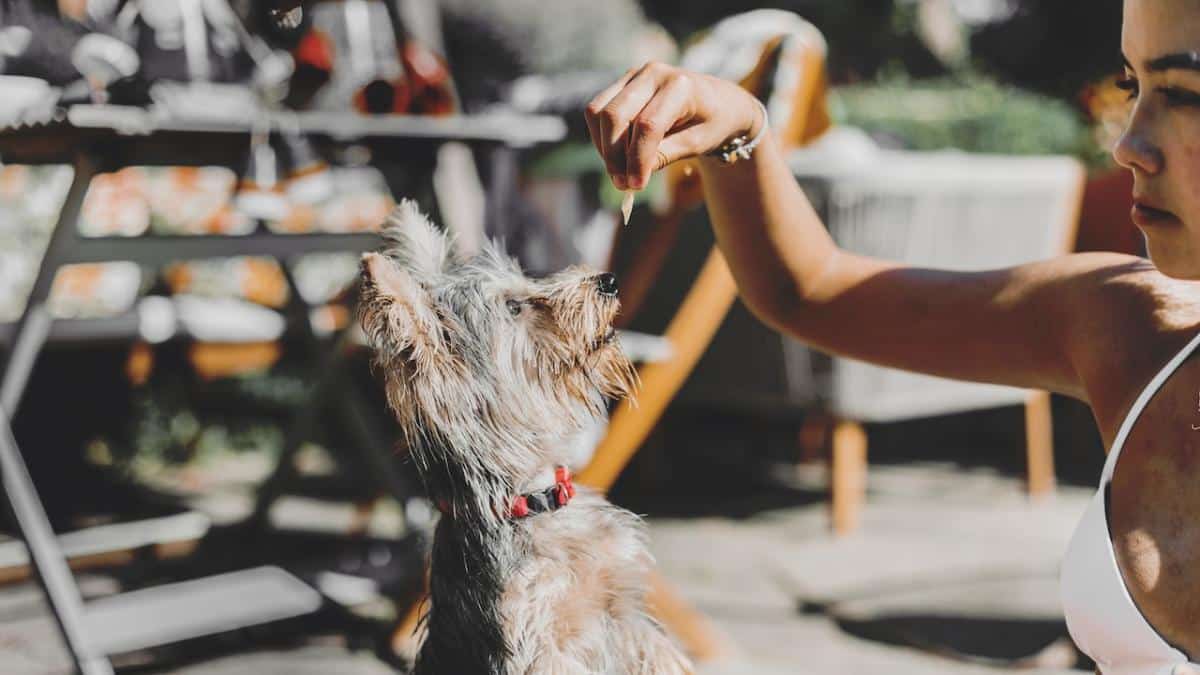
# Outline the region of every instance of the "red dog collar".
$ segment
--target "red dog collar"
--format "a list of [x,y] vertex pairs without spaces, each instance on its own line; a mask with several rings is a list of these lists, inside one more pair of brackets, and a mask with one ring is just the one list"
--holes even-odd
[[[513,499],[507,516],[511,519],[520,519],[546,512],[557,510],[567,505],[576,493],[569,469],[565,466],[557,466],[554,471],[554,484],[542,490],[520,495]],[[437,505],[442,514],[450,514],[450,505],[444,500],[440,500]]]
[[510,518],[519,519],[545,512],[559,509],[567,505],[574,496],[575,492],[569,469],[563,465],[555,468],[555,484],[543,490],[518,496],[514,500],[509,513]]

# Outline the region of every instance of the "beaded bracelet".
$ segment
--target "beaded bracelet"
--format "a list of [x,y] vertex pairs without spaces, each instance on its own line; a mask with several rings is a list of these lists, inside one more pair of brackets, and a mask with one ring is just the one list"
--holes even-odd
[[756,98],[755,102],[761,110],[763,123],[757,134],[751,140],[744,134],[737,136],[708,154],[719,159],[723,164],[733,164],[740,160],[748,160],[765,135],[768,128],[768,113],[764,104]]

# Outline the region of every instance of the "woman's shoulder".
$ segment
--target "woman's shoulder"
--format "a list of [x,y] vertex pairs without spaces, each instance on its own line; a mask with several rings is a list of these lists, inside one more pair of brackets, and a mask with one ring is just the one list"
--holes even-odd
[[1148,381],[1200,331],[1200,281],[1182,280],[1166,276],[1146,259],[1107,252],[1069,255],[1062,260],[1064,274],[1070,278],[1069,289],[1081,320],[1070,352],[1087,393],[1088,400],[1103,428],[1120,418]]
[[1103,253],[1085,253],[1068,256],[1064,259],[1072,269],[1074,292],[1086,309],[1099,320],[1096,328],[1118,339],[1131,342],[1144,349],[1143,340],[1163,340],[1169,344],[1183,334],[1191,335],[1200,329],[1200,281],[1177,279],[1163,274],[1148,260],[1130,255]]

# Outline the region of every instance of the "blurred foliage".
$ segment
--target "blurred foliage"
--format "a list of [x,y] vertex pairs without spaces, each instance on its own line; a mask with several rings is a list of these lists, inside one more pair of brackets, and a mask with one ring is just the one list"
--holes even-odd
[[524,173],[531,178],[544,179],[571,177],[592,173],[602,173],[605,169],[604,162],[592,143],[564,142],[539,150],[530,151],[528,163]]
[[901,74],[884,77],[874,83],[837,87],[831,93],[831,111],[837,123],[860,127],[887,145],[916,150],[934,150],[954,148],[972,152],[1010,154],[1069,154],[1092,165],[1104,161],[1106,154],[1095,142],[1081,113],[1066,102],[999,83],[979,75],[913,80]]
[[978,27],[971,36],[971,52],[977,66],[1001,80],[1073,102],[1083,88],[1098,80],[1121,71],[1122,0],[1053,1],[1041,0],[1018,0],[1016,12],[1008,19]]
[[545,75],[588,71],[611,72],[615,76],[631,66],[636,50],[638,34],[645,22],[640,6],[633,0],[607,0],[598,3],[586,0],[440,0],[439,5],[447,57],[466,110],[502,99],[507,85],[520,76],[535,73]]
[[[976,67],[1003,81],[1068,99],[1073,98],[1084,85],[1120,68],[1120,38],[1123,0],[1090,0],[1082,2],[1035,0],[1015,0],[1016,6],[1007,18],[971,28],[970,49]],[[791,11],[813,23],[829,39],[829,69],[834,82],[854,82],[875,79],[883,70],[898,67],[914,77],[923,78],[946,74],[946,70],[917,37],[916,2],[893,0],[641,0],[647,17],[664,25],[680,42],[729,15],[761,8],[776,8]]]
[[[619,210],[625,194],[616,188],[608,178],[604,163],[594,146],[589,143],[561,143],[532,158],[525,168],[525,175],[539,179],[595,177],[598,205],[611,210]],[[661,172],[655,172],[646,187],[635,195],[635,204],[652,203],[665,197],[666,185]]]
[[130,443],[119,445],[114,460],[121,465],[144,463],[169,466],[208,460],[226,455],[252,452],[278,456],[282,449],[283,429],[293,413],[310,395],[312,384],[308,379],[285,368],[278,368],[270,372],[222,379],[209,382],[197,382],[188,377],[161,377],[136,390],[129,433]]
[[456,22],[467,21],[486,26],[493,37],[499,38],[516,51],[519,59],[530,71],[543,74],[595,70],[622,70],[629,67],[629,55],[635,38],[644,21],[642,10],[635,0],[609,0],[599,3],[588,0],[558,0],[552,3],[541,0],[440,0],[439,10]]

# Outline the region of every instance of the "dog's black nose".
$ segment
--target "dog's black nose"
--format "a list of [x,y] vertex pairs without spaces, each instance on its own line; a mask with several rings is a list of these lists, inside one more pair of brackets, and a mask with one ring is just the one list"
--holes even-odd
[[607,296],[617,296],[619,288],[617,278],[614,274],[608,273],[603,273],[596,277],[598,288],[600,293]]

